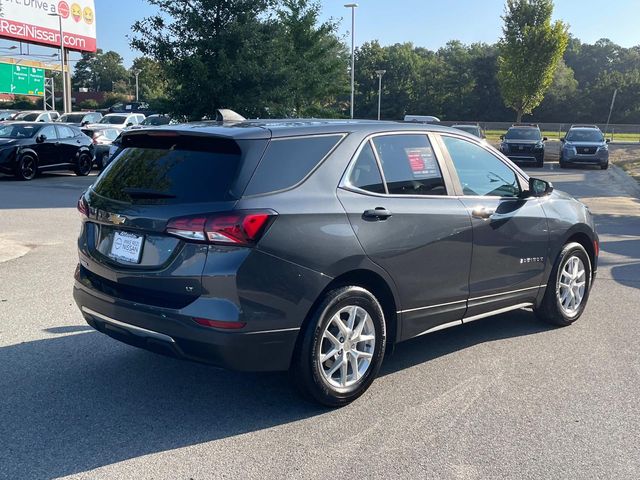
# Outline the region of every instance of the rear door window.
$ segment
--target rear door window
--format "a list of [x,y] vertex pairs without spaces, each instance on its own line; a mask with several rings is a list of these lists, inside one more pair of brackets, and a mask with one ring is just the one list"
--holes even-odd
[[75,133],[70,127],[63,125],[58,125],[57,127],[60,140],[61,139],[69,139],[75,137]]
[[232,199],[230,188],[235,179],[241,163],[241,150],[235,141],[226,139],[215,139],[183,136],[176,138],[167,137],[156,138],[143,136],[135,139],[123,138],[125,148],[115,161],[111,163],[95,183],[93,189],[98,195],[111,199],[128,203],[147,204],[175,204],[212,202]]
[[400,135],[386,135],[373,138],[373,143],[381,163],[389,194],[394,195],[446,195],[447,193],[443,177],[438,163],[428,138],[425,134],[402,134]]
[[245,192],[246,196],[262,194],[291,188],[306,178],[332,150],[344,136],[340,134],[335,135],[327,135],[274,139],[270,142]]

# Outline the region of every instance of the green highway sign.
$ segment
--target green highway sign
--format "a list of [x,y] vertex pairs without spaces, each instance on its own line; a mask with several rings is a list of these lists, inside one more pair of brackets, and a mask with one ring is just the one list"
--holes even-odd
[[44,96],[45,69],[4,63],[0,63],[0,93],[4,93],[20,95],[35,96]]

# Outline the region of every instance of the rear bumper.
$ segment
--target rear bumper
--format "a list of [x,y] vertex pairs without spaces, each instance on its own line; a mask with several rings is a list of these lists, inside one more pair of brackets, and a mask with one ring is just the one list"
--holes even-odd
[[198,325],[191,317],[181,315],[178,311],[142,305],[127,301],[106,297],[100,292],[92,291],[76,280],[74,288],[74,298],[88,324],[100,332],[127,344],[172,357],[204,363],[227,369],[243,371],[276,371],[288,369],[300,328],[248,332],[236,331],[220,331]]

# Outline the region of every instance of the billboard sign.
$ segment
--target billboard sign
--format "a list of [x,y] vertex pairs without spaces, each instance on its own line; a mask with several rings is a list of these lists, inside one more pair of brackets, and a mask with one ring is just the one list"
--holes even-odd
[[95,52],[97,48],[96,43],[96,25],[94,0],[0,0],[0,38],[4,38],[55,47],[60,47],[60,18],[62,23],[64,42],[66,48],[77,51]]
[[0,93],[5,93],[18,95],[37,96],[44,96],[45,70],[41,68],[4,63],[0,63]]

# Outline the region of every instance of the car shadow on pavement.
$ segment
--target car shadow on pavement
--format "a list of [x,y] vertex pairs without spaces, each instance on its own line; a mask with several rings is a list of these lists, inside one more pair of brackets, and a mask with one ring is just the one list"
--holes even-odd
[[[0,348],[0,439],[0,475],[4,478],[53,478],[82,472],[141,456],[234,436],[329,413],[328,409],[303,401],[290,386],[286,373],[249,374],[230,372],[164,357],[120,344],[95,332],[85,333],[75,330],[71,334]],[[395,354],[385,360],[382,375],[388,375],[410,366],[484,342],[541,332],[549,328],[536,320],[531,312],[515,312],[426,336],[398,345]],[[65,330],[49,329],[53,333],[61,333]]]
[[79,177],[72,173],[41,173],[34,179],[30,181],[22,181],[12,176],[0,174],[0,210],[15,209],[73,208],[75,208],[79,197],[97,178],[94,171],[90,176]]

